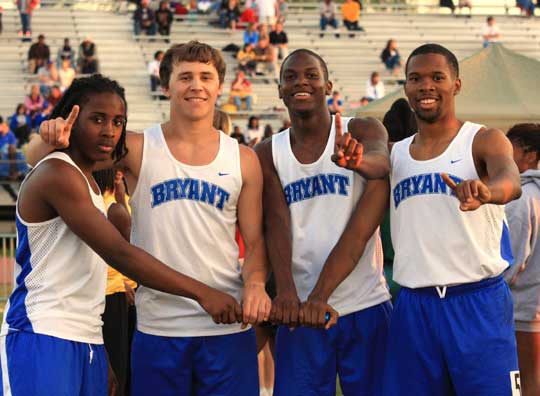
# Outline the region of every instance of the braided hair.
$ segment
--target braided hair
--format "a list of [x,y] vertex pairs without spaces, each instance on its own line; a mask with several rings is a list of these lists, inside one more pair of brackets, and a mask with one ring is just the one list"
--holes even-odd
[[[66,119],[69,115],[75,105],[83,106],[88,100],[91,94],[112,93],[117,94],[123,102],[127,115],[127,102],[125,98],[125,90],[117,82],[106,77],[100,74],[95,74],[91,76],[75,79],[54,108],[51,114],[51,119],[59,117]],[[127,154],[128,150],[125,143],[126,135],[126,123],[124,123],[119,141],[112,154],[112,158],[117,162]]]

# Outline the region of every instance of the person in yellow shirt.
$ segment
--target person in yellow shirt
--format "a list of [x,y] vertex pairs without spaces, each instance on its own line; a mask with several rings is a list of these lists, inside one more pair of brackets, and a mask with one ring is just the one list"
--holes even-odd
[[[361,7],[359,2],[354,0],[345,0],[341,8],[343,22],[346,27],[348,31],[365,31],[362,27],[358,25]],[[350,33],[348,37],[354,37],[354,33]]]

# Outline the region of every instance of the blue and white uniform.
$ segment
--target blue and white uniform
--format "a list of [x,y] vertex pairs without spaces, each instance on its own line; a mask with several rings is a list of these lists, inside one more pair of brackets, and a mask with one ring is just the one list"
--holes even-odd
[[[160,125],[156,125],[144,131],[143,157],[137,185],[130,199],[132,211],[132,243],[148,252],[172,268],[209,286],[230,294],[240,302],[243,290],[235,232],[237,220],[237,206],[242,186],[239,149],[237,141],[220,132],[219,150],[213,161],[203,166],[193,166],[182,163],[175,158],[168,147]],[[217,325],[196,301],[164,293],[145,287],[140,287],[136,294],[137,330],[134,337],[132,357],[132,391],[134,396],[154,394],[158,388],[163,395],[227,395],[231,396],[258,395],[258,377],[255,339],[253,330],[243,331],[240,324]]]
[[[340,382],[345,394],[365,395],[378,395],[383,364],[384,350],[391,306],[389,302],[390,296],[383,273],[383,254],[378,229],[366,245],[364,252],[355,268],[333,293],[328,302],[340,315],[337,326],[329,330],[299,327],[292,332],[282,325],[278,330],[276,345],[276,385],[274,391],[275,396],[298,396],[312,394],[331,394],[335,393],[336,372],[340,377]],[[334,150],[335,134],[334,116],[325,150],[319,159],[309,164],[302,164],[295,157],[290,144],[290,129],[272,137],[273,163],[280,179],[291,216],[292,246],[292,273],[299,298],[305,302],[314,287],[327,258],[342,234],[365,188],[366,180],[354,172],[337,166],[330,160]],[[350,118],[343,118],[345,133]]]
[[[60,217],[37,223],[30,223],[21,218],[17,205],[16,220],[18,243],[15,268],[15,286],[7,304],[0,337],[0,349],[3,396],[51,395],[80,396],[92,395],[105,396],[107,392],[107,361],[103,344],[101,315],[105,307],[106,266],[103,260],[71,230]],[[65,161],[83,173],[66,153],[53,152],[35,166],[52,159]],[[105,215],[105,206],[101,195],[94,192],[87,180],[89,194],[95,206]]]
[[415,160],[410,153],[410,146],[416,135],[394,144],[391,155],[391,194],[390,198],[392,242],[395,250],[394,267],[394,280],[402,286],[393,314],[386,359],[384,392],[385,396],[408,395],[457,395],[494,396],[513,395],[520,386],[513,323],[512,299],[508,288],[501,275],[512,261],[510,242],[503,205],[485,204],[474,211],[464,212],[459,209],[459,201],[453,192],[442,180],[441,173],[446,173],[457,183],[464,180],[479,179],[472,153],[473,140],[482,126],[466,122],[444,152],[435,158],[423,161]]

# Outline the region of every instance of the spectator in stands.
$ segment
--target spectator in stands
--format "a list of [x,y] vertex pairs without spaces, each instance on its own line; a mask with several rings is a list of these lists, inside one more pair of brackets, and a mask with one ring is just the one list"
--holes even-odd
[[[362,27],[358,25],[360,14],[360,4],[353,0],[346,0],[342,5],[341,9],[343,22],[348,31],[365,31]],[[355,37],[354,33],[350,33],[348,37]]]
[[259,24],[258,28],[259,36],[259,40],[264,39],[270,40],[269,39],[269,34],[268,25],[266,24]]
[[277,22],[274,28],[270,34],[270,43],[273,47],[275,51],[274,58],[281,60],[286,58],[288,54],[288,38],[286,33],[283,29],[283,25],[281,22]]
[[389,142],[398,142],[412,135],[417,132],[417,125],[415,116],[408,101],[402,97],[393,102],[390,108],[383,118],[383,124],[387,130],[389,135]]
[[4,10],[2,6],[0,6],[0,34],[2,33],[3,29],[2,19],[3,11]]
[[278,22],[284,24],[285,22],[288,10],[288,7],[287,0],[278,0],[278,9],[279,13]]
[[375,71],[376,72],[372,72],[370,79],[366,81],[366,85],[365,96],[370,101],[379,99],[385,96],[385,90],[384,83],[381,81],[379,73]]
[[250,44],[257,45],[257,44],[259,40],[259,33],[256,28],[256,26],[254,23],[250,23],[250,25],[249,23],[246,30],[245,30],[243,35],[244,45]]
[[363,96],[360,100],[360,107],[362,107],[366,106],[370,101],[368,100],[370,99],[365,96]]
[[492,43],[498,42],[501,36],[498,26],[495,23],[495,18],[492,16],[488,16],[486,20],[486,24],[484,25],[482,29],[483,47],[486,48]]
[[150,81],[151,91],[156,92],[160,86],[160,82],[159,71],[161,61],[164,55],[164,51],[159,50],[154,53],[154,59],[149,62],[147,70],[150,77]]
[[162,0],[159,4],[159,7],[155,14],[156,14],[157,29],[160,35],[165,36],[169,36],[170,34],[171,27],[173,20],[173,16],[171,11],[169,8],[167,1]]
[[60,101],[62,97],[62,92],[59,86],[58,85],[54,85],[51,89],[49,94],[46,98],[46,109],[44,113],[45,115],[49,116],[54,108]]
[[74,79],[76,74],[74,69],[71,65],[70,59],[63,59],[60,70],[58,72],[58,79],[60,86],[62,92],[66,90],[70,86]]
[[[0,116],[0,158],[3,160],[8,160],[12,161],[16,160],[17,150],[16,148],[17,144],[17,140],[14,134],[10,129],[9,125],[4,121],[3,117]],[[17,171],[17,167],[15,163],[11,163],[6,167],[4,163],[0,167],[2,169],[1,176],[7,176],[11,180],[16,180],[20,174]],[[3,171],[5,167],[7,175]]]
[[520,9],[520,10],[526,14],[526,16],[530,17],[534,15],[534,11],[535,7],[533,1],[531,0],[517,0],[517,5]]
[[33,130],[37,128],[44,119],[42,113],[46,107],[46,103],[44,98],[40,92],[40,88],[38,84],[32,84],[30,94],[25,97],[25,105],[27,113],[31,119],[31,127]]
[[50,57],[50,51],[49,47],[45,42],[45,37],[43,34],[39,34],[37,42],[31,45],[28,54],[28,70],[30,74],[35,74],[39,68],[44,65],[49,61]]
[[340,98],[340,94],[339,91],[333,91],[332,96],[332,97],[327,100],[327,104],[330,112],[332,114],[340,113],[341,115],[343,112],[343,102]]
[[266,138],[271,138],[274,133],[272,126],[270,124],[266,124],[264,128],[263,140],[268,139]]
[[233,128],[233,131],[231,135],[230,136],[238,141],[239,145],[240,144],[246,145],[246,141],[244,136],[241,131],[239,126],[235,125]]
[[242,101],[245,101],[245,111],[252,111],[252,90],[251,83],[245,76],[245,72],[242,70],[238,70],[236,74],[235,80],[231,84],[230,96],[232,97],[237,110],[238,111],[242,111]]
[[138,36],[143,31],[148,35],[155,35],[157,28],[156,17],[155,13],[149,6],[149,0],[141,0],[140,4],[137,8],[133,15],[134,25],[134,34]]
[[[338,25],[336,15],[337,8],[333,0],[323,0],[320,4],[320,27],[322,31],[326,30],[327,25],[331,25],[337,31]],[[334,37],[338,38],[341,36],[337,32]],[[320,32],[320,37],[324,37],[324,33]]]
[[79,58],[78,63],[81,74],[92,74],[98,72],[99,66],[97,55],[97,48],[88,35],[84,40],[79,47]]
[[251,76],[255,75],[256,64],[257,64],[256,60],[255,46],[252,44],[247,44],[237,53],[238,67],[239,69],[244,71],[247,75]]
[[251,8],[246,7],[242,13],[241,14],[239,20],[239,22],[245,25],[253,24],[257,25],[257,18],[255,14],[255,11]]
[[70,65],[73,69],[75,66],[75,52],[72,48],[70,44],[69,38],[64,38],[64,42],[62,46],[58,48],[57,63],[57,68],[60,69],[64,60],[69,60]]
[[396,40],[390,39],[383,50],[380,57],[386,68],[389,71],[395,76],[399,75],[401,69],[401,65],[402,61],[398,50]]
[[10,123],[9,125],[11,130],[15,135],[17,139],[19,147],[28,142],[31,133],[32,127],[31,125],[32,121],[30,115],[27,113],[25,105],[23,103],[19,103],[16,108],[15,112],[10,118]]
[[50,60],[45,64],[47,65],[41,66],[38,70],[37,76],[40,86],[40,92],[45,98],[49,93],[52,86],[58,83],[58,73],[55,66],[54,61]]
[[255,0],[257,7],[259,19],[259,23],[262,25],[268,25],[273,26],[276,22],[278,15],[279,17],[279,12],[277,0]]
[[220,25],[224,28],[232,29],[232,30],[236,29],[236,25],[238,22],[240,15],[240,11],[239,6],[237,0],[227,0],[225,7],[222,8],[220,15]]
[[244,135],[247,143],[251,148],[259,142],[260,142],[264,135],[264,131],[263,127],[259,124],[259,117],[255,116],[249,116],[248,123]]
[[277,74],[277,67],[273,49],[269,43],[269,40],[260,38],[258,44],[254,49],[256,65],[255,68],[256,74],[260,75]]
[[31,37],[31,19],[32,13],[35,8],[38,4],[38,0],[16,0],[16,4],[20,15],[21,23],[22,30],[19,31],[19,36]]

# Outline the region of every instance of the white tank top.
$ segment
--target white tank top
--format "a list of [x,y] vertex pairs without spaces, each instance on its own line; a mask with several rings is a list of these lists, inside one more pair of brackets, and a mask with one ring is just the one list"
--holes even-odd
[[414,160],[410,154],[410,147],[415,135],[395,144],[391,154],[391,234],[395,252],[393,273],[395,282],[410,288],[434,286],[447,286],[475,282],[501,274],[508,266],[512,259],[508,229],[503,205],[485,204],[474,211],[464,212],[459,209],[459,201],[451,190],[443,181],[440,174],[446,173],[457,182],[470,179],[479,179],[475,166],[472,153],[473,141],[481,126],[466,121],[456,136],[443,153],[435,158],[423,161]]
[[[305,302],[315,285],[327,258],[342,234],[366,185],[366,180],[356,173],[337,166],[331,160],[335,142],[334,116],[332,125],[325,150],[319,159],[310,164],[301,164],[294,155],[290,143],[290,128],[272,137],[272,149],[274,166],[279,176],[291,215],[292,241],[292,273],[299,298]],[[365,250],[354,270],[336,289],[329,299],[329,303],[342,316],[384,302],[390,298],[383,273],[383,257],[379,231],[378,228],[366,245]],[[345,133],[350,118],[343,118]]]
[[[37,223],[30,223],[23,220],[16,207],[16,221],[18,245],[16,255],[14,289],[9,299],[2,327],[3,336],[11,331],[21,331],[48,335],[68,340],[103,345],[101,316],[104,310],[107,269],[103,260],[71,230],[60,217]],[[105,206],[102,196],[94,193],[83,173],[67,154],[54,151],[37,164],[36,168],[45,161],[52,159],[63,160],[79,170],[87,182],[89,193],[94,204],[105,216]]]
[[[242,186],[239,149],[237,141],[220,132],[220,146],[217,156],[210,164],[202,166],[191,166],[180,162],[174,158],[167,145],[160,125],[156,125],[144,131],[144,145],[141,169],[136,188],[130,200],[132,211],[132,225],[131,242],[181,273],[194,278],[209,286],[230,294],[240,302],[243,286],[238,258],[238,246],[235,240],[235,229],[237,221],[237,204]],[[231,334],[242,331],[239,324],[217,325],[196,301],[161,292],[145,287],[139,287],[136,297],[138,329],[145,333],[162,336],[182,337]]]

